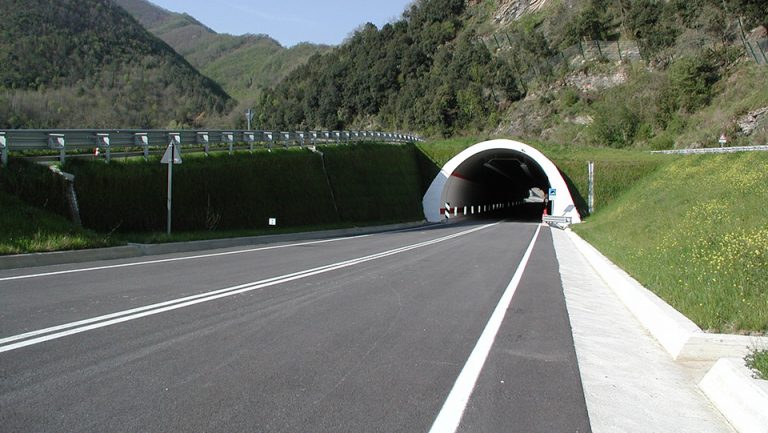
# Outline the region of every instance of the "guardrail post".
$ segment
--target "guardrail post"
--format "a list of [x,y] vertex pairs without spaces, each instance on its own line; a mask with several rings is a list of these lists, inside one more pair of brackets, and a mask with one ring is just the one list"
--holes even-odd
[[107,164],[111,161],[110,138],[109,133],[96,133],[97,143],[97,147],[104,147],[105,151],[105,160]]
[[312,146],[316,146],[317,145],[317,141],[318,135],[317,131],[313,131],[309,134],[311,134],[311,142]]
[[0,166],[6,167],[8,163],[8,153],[6,137],[5,132],[0,132]]
[[232,155],[234,150],[233,151],[234,141],[234,133],[232,132],[223,132],[222,134],[222,138],[224,142],[228,144],[228,147],[229,155]]
[[134,133],[134,144],[137,146],[141,146],[143,151],[143,155],[146,162],[148,160],[149,152],[149,141],[147,133]]
[[300,147],[303,147],[305,144],[305,133],[303,132],[298,132],[299,143]]
[[283,145],[286,149],[287,148],[289,147],[290,133],[291,132],[283,132],[282,131],[281,136],[283,140]]
[[197,132],[197,144],[202,144],[204,148],[204,153],[207,157],[209,154],[209,145],[210,141],[208,132]]
[[52,149],[60,149],[60,164],[64,166],[66,156],[65,141],[65,134],[56,134],[50,133],[52,134],[48,134],[49,147]]
[[168,136],[169,136],[169,140],[172,140],[174,146],[180,146],[181,144],[181,134],[179,133],[169,133]]
[[255,134],[254,132],[247,131],[243,133],[244,139],[249,145],[249,150],[252,154],[254,150]]
[[264,133],[264,137],[267,143],[268,149],[271,153],[272,148],[273,138],[273,133],[269,131],[265,131]]

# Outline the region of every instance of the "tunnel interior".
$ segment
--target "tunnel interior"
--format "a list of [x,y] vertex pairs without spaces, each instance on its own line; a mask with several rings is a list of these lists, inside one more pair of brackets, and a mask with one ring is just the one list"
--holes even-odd
[[525,153],[510,149],[497,149],[484,151],[470,156],[455,169],[447,180],[443,193],[444,213],[479,218],[488,217],[524,221],[540,220],[544,207],[544,197],[550,186],[549,179],[539,164],[531,157]]

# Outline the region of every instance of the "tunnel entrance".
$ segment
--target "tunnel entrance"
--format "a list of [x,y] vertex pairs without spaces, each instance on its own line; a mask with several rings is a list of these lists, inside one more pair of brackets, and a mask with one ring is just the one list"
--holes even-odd
[[478,218],[487,217],[534,221],[540,221],[547,194],[553,188],[555,194],[548,207],[548,214],[570,216],[575,223],[580,221],[578,213],[573,204],[572,197],[562,176],[554,164],[536,149],[522,143],[510,140],[492,140],[475,145],[462,152],[447,163],[433,181],[423,200],[424,212],[428,221],[434,222],[454,218]]

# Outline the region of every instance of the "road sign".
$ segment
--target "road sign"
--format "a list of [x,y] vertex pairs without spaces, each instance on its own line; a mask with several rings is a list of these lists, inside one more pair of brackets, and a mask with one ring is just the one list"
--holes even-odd
[[718,141],[721,146],[727,144],[727,138],[725,134],[723,133],[722,133]]
[[181,164],[182,160],[180,155],[178,143],[179,141],[179,135],[173,135],[171,138],[166,151],[161,159],[161,163],[167,164],[168,168],[167,193],[167,234],[171,235],[172,211],[172,195],[173,165]]
[[556,197],[556,192],[557,192],[555,188],[549,188],[548,193],[548,195],[550,200],[554,200]]
[[169,144],[161,160],[161,163],[166,164],[171,164],[171,155],[173,155],[173,164],[177,165],[183,163],[181,158],[180,153],[178,146],[172,145],[174,144]]

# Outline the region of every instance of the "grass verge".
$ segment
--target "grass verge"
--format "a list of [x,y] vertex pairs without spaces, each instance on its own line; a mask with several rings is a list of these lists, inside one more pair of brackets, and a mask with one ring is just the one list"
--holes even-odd
[[768,181],[768,173],[764,168],[768,163],[768,154],[760,152],[724,155],[700,155],[674,159],[637,183],[618,199],[574,230],[649,288],[704,329],[713,332],[752,334],[768,334],[768,292],[765,282],[768,278],[768,211],[764,204],[768,199],[768,191],[764,186]]
[[0,233],[0,255],[80,249],[103,247],[116,245],[118,241],[106,235],[100,235],[93,232],[75,227],[70,221],[54,213],[42,210],[27,204],[15,197],[0,191],[0,206],[3,210],[0,214],[0,227],[4,228]]

